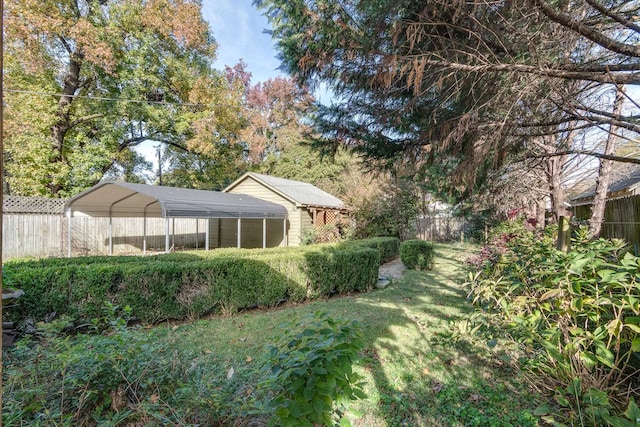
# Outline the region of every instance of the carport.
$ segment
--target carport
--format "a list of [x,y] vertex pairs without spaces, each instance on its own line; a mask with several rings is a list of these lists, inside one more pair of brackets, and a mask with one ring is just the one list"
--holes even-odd
[[[109,219],[108,241],[109,254],[113,254],[113,233],[112,218],[133,217],[144,218],[143,243],[143,253],[146,253],[147,218],[166,218],[165,235],[165,252],[170,252],[170,220],[174,218],[237,219],[237,247],[241,247],[242,219],[262,219],[262,248],[266,247],[267,237],[267,219],[283,219],[283,243],[287,242],[287,211],[284,206],[246,195],[225,193],[221,192],[148,185],[114,181],[105,181],[69,199],[64,206],[68,227],[68,256],[71,257],[72,239],[72,221],[74,216],[104,217]],[[209,251],[209,226],[206,230],[205,249]]]

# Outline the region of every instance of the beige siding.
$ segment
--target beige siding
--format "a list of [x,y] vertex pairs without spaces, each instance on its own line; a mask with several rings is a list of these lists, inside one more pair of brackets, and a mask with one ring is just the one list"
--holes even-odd
[[299,246],[302,242],[302,237],[304,233],[304,230],[308,230],[313,228],[313,218],[311,212],[306,208],[298,208],[296,215],[298,219],[298,231],[295,235],[297,238],[294,244],[291,244],[291,246]]
[[[241,219],[241,248],[261,248],[263,245],[263,219]],[[220,243],[219,247],[237,247],[237,219],[220,219]],[[266,247],[274,247],[281,246],[283,241],[284,227],[283,220],[279,219],[268,219],[266,223],[266,230],[267,234]]]
[[228,192],[238,194],[244,194],[282,205],[287,209],[289,217],[288,234],[288,246],[298,246],[301,242],[301,233],[303,222],[302,209],[297,208],[294,203],[276,193],[250,177],[245,179]]
[[220,247],[219,237],[220,223],[221,220],[217,218],[211,218],[209,221],[209,245],[210,249]]
[[279,204],[286,207],[295,207],[294,203],[274,192],[260,183],[256,181],[251,177],[247,177],[245,180],[237,184],[229,193],[244,194],[275,203]]

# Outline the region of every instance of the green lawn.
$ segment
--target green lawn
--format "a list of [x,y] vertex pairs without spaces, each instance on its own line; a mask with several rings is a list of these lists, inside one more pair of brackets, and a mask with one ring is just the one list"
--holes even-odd
[[[261,380],[261,363],[266,357],[265,346],[272,342],[274,337],[287,332],[282,325],[317,311],[326,311],[332,318],[361,321],[365,339],[363,358],[355,369],[365,378],[367,399],[356,402],[355,407],[362,415],[351,420],[355,426],[538,426],[532,413],[536,400],[527,392],[524,379],[498,358],[481,342],[448,339],[452,324],[463,324],[473,310],[466,300],[466,293],[461,284],[464,278],[462,263],[471,248],[458,245],[437,245],[435,267],[431,272],[407,271],[402,279],[397,279],[385,289],[301,305],[283,307],[272,311],[251,311],[232,317],[210,319],[175,325],[162,325],[149,330],[155,344],[152,356],[146,355],[144,345],[137,349],[140,358],[151,358],[164,367],[154,371],[152,367],[136,376],[141,385],[143,376],[170,375],[180,380],[177,388],[144,392],[144,387],[140,386],[138,411],[129,415],[130,419],[140,418],[141,407],[149,414],[148,418],[160,423],[164,417],[173,424],[232,425],[252,406],[252,400],[261,397],[255,385]],[[21,363],[33,363],[33,351],[28,357],[19,349],[5,363],[5,400],[11,409],[26,404],[6,390],[17,390],[29,383],[43,383],[18,374]],[[20,425],[20,416],[11,422],[5,414],[5,425]],[[114,420],[128,418],[123,410]]]
[[213,360],[224,375],[233,367],[235,374],[252,383],[253,365],[263,357],[265,345],[269,344],[270,338],[282,333],[281,325],[319,310],[328,312],[331,317],[361,321],[365,335],[365,356],[356,370],[365,377],[368,398],[355,406],[364,416],[353,421],[356,426],[516,426],[537,425],[531,413],[535,405],[522,387],[523,381],[499,360],[490,357],[486,348],[475,348],[466,343],[455,345],[449,340],[437,339],[439,333],[446,333],[450,328],[450,322],[466,319],[472,310],[461,284],[464,278],[462,263],[470,248],[453,245],[438,245],[434,270],[426,272],[407,271],[402,279],[397,279],[386,289],[260,313],[251,312],[231,318],[217,318],[166,329],[166,339],[173,345],[186,344],[197,357],[197,363],[207,364]]

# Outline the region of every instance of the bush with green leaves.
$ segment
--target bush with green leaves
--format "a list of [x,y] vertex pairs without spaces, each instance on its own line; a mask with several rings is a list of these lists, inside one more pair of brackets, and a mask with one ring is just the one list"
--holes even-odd
[[[507,249],[491,264],[478,271],[470,273],[468,284],[473,302],[498,315],[514,337],[529,349],[529,358],[525,364],[543,384],[542,388],[551,390],[557,406],[568,409],[551,414],[541,411],[549,422],[585,425],[629,425],[617,420],[629,406],[631,397],[638,398],[637,379],[640,365],[640,259],[628,252],[626,244],[622,241],[600,239],[590,242],[584,230],[578,230],[572,242],[572,250],[567,253],[556,250],[548,233],[523,231],[514,235],[507,243]],[[568,399],[565,392],[569,387],[572,391]],[[570,408],[566,404],[571,401],[575,404]]]
[[416,240],[408,240],[400,243],[400,257],[404,265],[409,269],[422,270],[429,270],[433,268],[434,256],[435,256],[434,251],[433,243],[428,241]]
[[309,282],[309,295],[313,298],[330,296],[335,293],[358,292],[364,292],[372,288],[377,280],[380,262],[379,253],[373,249],[356,247],[343,250],[323,250],[307,252],[304,256],[305,260],[304,266]]
[[271,411],[274,415],[269,425],[280,425],[284,427],[314,426],[351,425],[346,413],[352,400],[366,397],[362,389],[361,377],[352,371],[352,367],[363,347],[361,328],[356,321],[344,322],[331,318],[325,313],[317,313],[295,324],[283,325],[282,330],[293,331],[278,338],[278,343],[270,348],[270,359],[267,366],[268,376],[261,384],[268,394],[268,403],[260,404],[257,412]]
[[346,292],[365,292],[375,284],[380,260],[379,251],[366,247],[354,246],[319,245],[297,251],[292,248],[261,251],[232,249],[195,257],[188,254],[173,254],[152,259],[141,257],[129,257],[126,262],[109,263],[109,257],[89,263],[43,262],[36,267],[13,265],[5,279],[5,286],[24,290],[24,294],[7,315],[13,320],[22,321],[28,318],[40,321],[54,314],[70,316],[76,324],[85,323],[100,315],[105,302],[131,307],[136,318],[148,324],[169,319],[194,319],[213,313],[230,315],[247,308],[271,308],[287,300],[296,302]]
[[380,256],[380,263],[384,263],[392,260],[398,257],[400,253],[400,240],[395,237],[375,237],[373,238],[358,240],[353,240],[341,243],[341,247],[350,247],[354,246],[359,247],[366,247],[374,249],[378,251]]

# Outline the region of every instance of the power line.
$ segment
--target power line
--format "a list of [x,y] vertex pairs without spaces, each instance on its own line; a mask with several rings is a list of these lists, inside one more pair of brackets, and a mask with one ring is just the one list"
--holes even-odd
[[121,98],[103,97],[83,95],[69,95],[60,93],[46,92],[12,89],[5,89],[5,92],[18,93],[41,96],[66,97],[87,99],[92,100],[107,101],[122,102],[141,103],[161,105],[174,106],[199,107],[208,107],[208,104],[188,103],[177,102],[157,101],[149,101],[145,100]]

